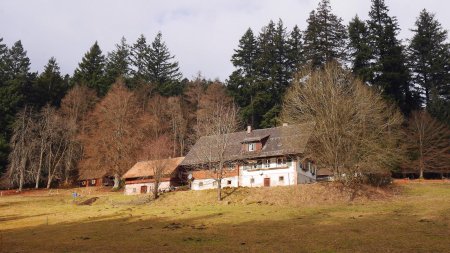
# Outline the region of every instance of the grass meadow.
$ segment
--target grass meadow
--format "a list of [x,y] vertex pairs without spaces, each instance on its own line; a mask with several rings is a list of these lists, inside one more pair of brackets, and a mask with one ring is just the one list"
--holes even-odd
[[[155,201],[149,200],[149,196],[125,196],[121,193],[94,189],[48,190],[32,191],[19,195],[0,197],[0,252],[235,252],[450,252],[450,182],[435,182],[396,183],[390,190],[371,189],[371,194],[358,196],[355,200],[349,201],[348,194],[332,186],[319,184],[283,187],[247,189],[248,188],[227,189],[222,203],[215,201],[216,191],[191,191],[167,193]],[[91,206],[75,204],[90,197],[99,197]],[[70,194],[76,190],[82,197],[76,200]]]

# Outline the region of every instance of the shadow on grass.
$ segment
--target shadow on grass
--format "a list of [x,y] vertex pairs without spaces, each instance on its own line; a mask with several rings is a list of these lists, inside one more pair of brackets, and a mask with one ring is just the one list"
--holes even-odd
[[420,220],[410,213],[397,216],[390,214],[339,218],[321,214],[306,215],[278,220],[255,221],[239,223],[226,223],[228,213],[222,214],[220,222],[216,221],[217,213],[193,218],[180,218],[172,219],[134,215],[130,212],[128,217],[123,213],[94,217],[79,222],[54,224],[0,231],[0,252],[167,252],[343,252],[447,252],[450,244],[450,233],[447,214],[440,220]]
[[237,191],[238,188],[234,187],[233,188],[229,188],[223,189],[224,196],[223,194],[222,200],[224,200],[228,197],[230,196]]
[[54,214],[52,213],[41,213],[43,214],[31,215],[0,215],[0,222],[12,221],[24,219],[38,217],[50,215]]

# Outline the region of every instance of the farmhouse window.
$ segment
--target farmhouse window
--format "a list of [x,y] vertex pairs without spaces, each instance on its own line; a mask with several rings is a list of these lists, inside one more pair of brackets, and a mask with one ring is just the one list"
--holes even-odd
[[270,166],[270,159],[266,159],[265,162],[265,168],[269,168]]
[[136,188],[133,188],[132,191],[134,193],[136,193]]
[[82,185],[86,185],[86,181],[82,181]]
[[282,183],[284,182],[284,176],[279,176],[279,182]]
[[255,143],[249,143],[248,146],[248,151],[255,151],[256,145]]
[[229,185],[233,184],[232,183],[232,180],[228,180],[227,183]]
[[199,182],[199,187],[203,187],[203,182]]
[[262,168],[263,161],[261,160],[257,160],[257,162],[253,164],[253,168],[255,169],[260,168],[258,169]]
[[95,185],[96,184],[96,180],[94,179],[92,179],[91,182],[91,184]]
[[286,160],[283,158],[278,158],[277,161],[277,165],[279,166],[286,165]]
[[293,165],[292,164],[293,159],[290,157],[288,157],[287,160],[287,165],[289,166]]
[[251,178],[250,181],[251,184],[254,184],[255,180],[254,178]]

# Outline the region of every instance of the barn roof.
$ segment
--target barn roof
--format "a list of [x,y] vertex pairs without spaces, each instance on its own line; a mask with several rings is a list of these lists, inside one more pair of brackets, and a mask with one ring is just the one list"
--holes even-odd
[[[261,158],[266,157],[304,153],[307,144],[309,140],[315,125],[314,121],[300,124],[262,129],[257,129],[250,132],[244,131],[227,134],[228,144],[224,154],[225,160],[231,161],[254,158]],[[218,161],[217,154],[214,150],[218,139],[224,135],[202,136],[194,145],[181,164],[185,166],[203,164],[208,162],[208,160],[214,161]],[[249,140],[262,140],[264,144],[261,150],[249,152],[243,149],[243,143]]]
[[78,179],[81,180],[95,179],[102,178],[108,175],[108,173],[103,170],[97,170],[93,169],[93,170],[84,169],[80,169],[79,171],[79,175]]
[[169,175],[173,173],[177,168],[179,164],[183,161],[184,157],[176,157],[178,158],[174,158],[158,160],[144,161],[138,162],[129,170],[121,177],[124,178],[137,178],[153,176],[154,175],[153,170],[154,166],[155,166],[159,165],[164,166],[164,175]]

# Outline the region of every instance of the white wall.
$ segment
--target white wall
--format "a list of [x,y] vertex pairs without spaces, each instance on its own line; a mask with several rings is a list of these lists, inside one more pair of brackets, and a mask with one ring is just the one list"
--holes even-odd
[[[141,186],[147,186],[147,193],[152,193],[154,187],[154,183],[138,183],[136,184],[126,184],[125,187],[124,191],[125,195],[130,195],[141,194]],[[165,191],[170,189],[170,182],[168,181],[164,181],[166,182],[160,182],[159,187],[158,187],[160,191]]]
[[310,166],[312,167],[308,167],[308,164],[306,164],[307,168],[300,168],[300,164],[298,162],[297,164],[297,169],[298,173],[297,178],[298,184],[303,184],[316,182],[316,174],[317,172],[315,168],[312,164]]
[[[215,183],[215,179],[194,179],[191,184],[191,189],[194,190],[217,189],[217,185]],[[238,178],[239,177],[236,176],[232,177],[222,178],[221,184],[222,188],[227,187],[238,187]],[[231,181],[231,184],[228,184],[228,181]]]
[[[240,179],[239,186],[250,187],[264,187],[264,178],[270,178],[270,186],[281,186],[292,185],[296,184],[296,161],[292,161],[292,162],[281,165],[276,164],[276,159],[270,159],[269,167],[266,166],[265,159],[261,168],[253,169],[244,169],[247,167],[241,166],[239,167],[240,171],[239,170]],[[280,177],[283,177],[283,180],[280,180]]]
[[[298,161],[298,159],[282,164],[278,164],[276,158],[271,158],[267,166],[266,159],[260,159],[264,162],[256,168],[250,165],[244,166],[239,166],[239,176],[222,179],[222,187],[264,187],[264,178],[270,178],[270,186],[285,186],[299,184],[311,183],[316,181],[316,175],[310,170],[302,170]],[[191,185],[191,190],[215,189],[214,179],[195,179]],[[228,180],[232,180],[231,185],[226,184]],[[283,180],[279,179],[283,176]],[[202,187],[199,183],[203,183]]]

